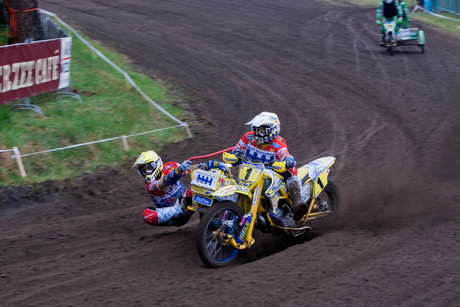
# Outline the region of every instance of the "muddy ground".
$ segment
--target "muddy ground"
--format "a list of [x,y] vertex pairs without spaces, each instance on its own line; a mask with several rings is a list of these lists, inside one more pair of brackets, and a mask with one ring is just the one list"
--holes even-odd
[[181,228],[151,227],[141,220],[142,209],[152,203],[142,187],[142,180],[133,172],[104,171],[81,178],[69,185],[43,187],[41,193],[18,190],[3,191],[0,211],[0,306],[231,306],[247,304],[253,306],[460,306],[460,208],[459,204],[460,136],[460,40],[425,24],[413,21],[412,26],[423,28],[427,42],[424,55],[417,47],[398,48],[392,57],[378,44],[378,28],[374,23],[375,7],[352,5],[342,1],[206,0],[141,1],[137,0],[45,0],[39,4],[91,37],[125,54],[147,73],[187,94],[180,105],[187,111],[182,119],[190,123],[195,137],[173,145],[161,152],[164,160],[182,161],[191,156],[206,154],[233,146],[247,129],[243,124],[262,111],[277,112],[282,124],[281,133],[287,141],[291,152],[301,165],[321,156],[332,155],[338,159],[330,175],[341,191],[341,221],[334,231],[308,233],[299,244],[266,234],[256,233],[256,244],[234,264],[218,269],[208,269],[201,262],[195,248],[194,238],[198,216]]

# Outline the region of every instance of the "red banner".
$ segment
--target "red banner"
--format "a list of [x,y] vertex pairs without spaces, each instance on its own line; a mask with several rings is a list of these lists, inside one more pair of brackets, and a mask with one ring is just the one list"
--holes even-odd
[[65,87],[69,85],[70,63],[71,37],[62,38],[35,42],[28,44],[17,44],[0,47],[0,104],[38,95]]

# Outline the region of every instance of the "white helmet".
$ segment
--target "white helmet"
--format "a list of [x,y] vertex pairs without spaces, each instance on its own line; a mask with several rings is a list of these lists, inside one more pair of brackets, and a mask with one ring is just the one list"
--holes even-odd
[[279,135],[280,131],[280,122],[277,115],[274,113],[266,112],[262,112],[251,120],[251,121],[245,124],[251,126],[251,130],[254,131],[255,142],[259,145],[270,143],[273,139]]
[[393,2],[395,0],[383,0],[388,4],[389,4]]

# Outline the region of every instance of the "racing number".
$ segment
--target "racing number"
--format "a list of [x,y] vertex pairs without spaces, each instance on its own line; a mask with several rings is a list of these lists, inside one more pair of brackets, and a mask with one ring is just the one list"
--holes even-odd
[[244,179],[245,180],[247,181],[248,180],[253,169],[251,168],[250,168],[246,171],[246,175]]

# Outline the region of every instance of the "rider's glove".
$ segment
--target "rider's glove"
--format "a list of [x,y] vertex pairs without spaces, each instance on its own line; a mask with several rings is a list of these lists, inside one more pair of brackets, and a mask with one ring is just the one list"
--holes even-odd
[[289,156],[285,161],[286,168],[292,168],[296,166],[296,162],[294,158],[291,156]]
[[398,18],[397,22],[395,23],[400,24],[403,22],[402,18]]
[[232,151],[231,154],[235,155],[239,160],[243,159],[244,153],[241,151],[236,149]]
[[382,26],[382,21],[381,20],[377,20],[376,23],[376,25],[380,26],[381,24]]
[[244,153],[242,151],[235,149],[230,153],[236,156],[238,160],[238,162],[234,163],[231,164],[234,166],[240,165],[239,164],[244,157]]
[[179,174],[180,174],[186,171],[191,169],[192,162],[188,160],[186,160],[176,168],[176,173]]

